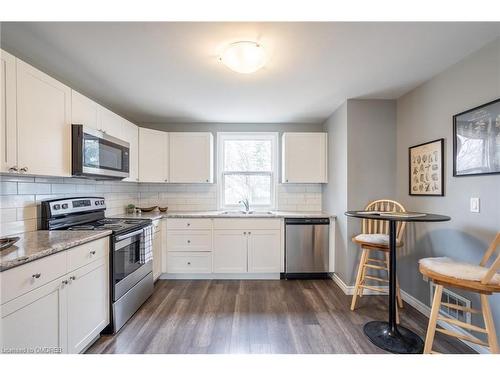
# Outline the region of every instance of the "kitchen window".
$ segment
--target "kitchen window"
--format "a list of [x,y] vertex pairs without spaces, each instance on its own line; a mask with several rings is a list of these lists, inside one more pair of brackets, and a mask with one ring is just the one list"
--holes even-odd
[[219,188],[219,206],[223,209],[237,209],[243,207],[240,201],[247,199],[252,209],[273,209],[275,204],[275,190],[277,171],[277,133],[218,133],[218,154]]

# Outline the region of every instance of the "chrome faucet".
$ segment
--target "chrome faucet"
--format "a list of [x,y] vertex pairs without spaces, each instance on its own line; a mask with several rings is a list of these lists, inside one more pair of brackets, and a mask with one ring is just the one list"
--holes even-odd
[[250,209],[249,206],[249,202],[248,198],[246,198],[244,199],[239,201],[239,203],[244,205],[245,209],[245,212],[248,213]]

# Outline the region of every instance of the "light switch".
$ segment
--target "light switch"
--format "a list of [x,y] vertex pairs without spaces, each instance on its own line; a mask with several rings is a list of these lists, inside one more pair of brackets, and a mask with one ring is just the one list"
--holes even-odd
[[470,212],[477,213],[481,212],[480,211],[480,198],[476,197],[472,197],[471,199],[470,197]]

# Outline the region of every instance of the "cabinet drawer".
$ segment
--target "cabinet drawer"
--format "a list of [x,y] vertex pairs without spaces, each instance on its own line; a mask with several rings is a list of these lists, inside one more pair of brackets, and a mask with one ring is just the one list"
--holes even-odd
[[185,219],[168,219],[167,226],[168,229],[212,229],[212,219]]
[[98,259],[108,255],[109,247],[109,241],[108,237],[90,242],[76,247],[68,251],[68,271],[74,270],[90,263]]
[[43,258],[0,273],[1,283],[1,302],[2,304],[34,289],[39,287],[63,275],[67,272],[67,250],[62,252],[52,255]]
[[168,251],[212,251],[212,230],[167,230],[167,241]]
[[179,252],[168,252],[167,269],[167,273],[211,273],[212,267],[212,254],[210,253]]

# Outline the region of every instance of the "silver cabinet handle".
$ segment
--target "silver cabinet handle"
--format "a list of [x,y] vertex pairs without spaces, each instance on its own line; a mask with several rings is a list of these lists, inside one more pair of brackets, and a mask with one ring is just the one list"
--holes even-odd
[[41,274],[42,273],[35,273],[37,274],[33,274],[32,277],[32,278],[36,279],[40,278]]
[[251,232],[248,232],[249,235],[251,235]]
[[63,280],[62,283],[63,285],[67,285],[68,284],[68,280]]
[[206,182],[209,182],[209,179],[206,179]]
[[27,172],[28,171],[28,167],[22,167],[20,170],[20,172]]
[[187,240],[187,243],[190,244],[192,242],[189,240]]
[[10,170],[7,171],[12,172],[18,172],[18,167],[16,166],[14,166],[8,169]]
[[248,234],[246,233],[248,232],[243,232],[244,235]]
[[188,265],[191,265],[191,262],[187,262]]
[[76,277],[75,276],[70,276],[70,280],[74,280],[72,281],[76,280]]
[[95,249],[94,251],[93,249],[91,252],[90,250],[90,255],[95,255],[96,253]]
[[187,226],[190,226],[190,223],[187,223]]

